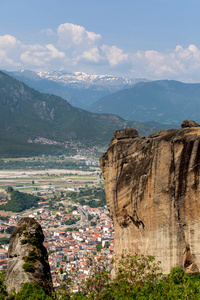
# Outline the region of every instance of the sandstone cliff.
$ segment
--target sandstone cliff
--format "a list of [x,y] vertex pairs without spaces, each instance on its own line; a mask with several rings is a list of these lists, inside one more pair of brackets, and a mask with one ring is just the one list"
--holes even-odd
[[46,249],[43,245],[44,237],[41,227],[37,221],[32,218],[24,218],[19,221],[17,226],[11,234],[8,252],[8,264],[5,283],[6,284],[8,293],[11,293],[14,288],[16,292],[20,291],[22,287],[25,282],[33,283],[35,281],[44,289],[47,294],[52,295],[53,288],[49,264],[48,261],[48,255]]
[[138,136],[137,131],[133,129],[127,129],[116,131],[107,151],[100,159],[100,165],[103,173],[108,207],[114,223],[115,233],[115,252],[117,259],[122,255],[138,253],[155,256],[157,261],[161,261],[161,266],[164,273],[170,272],[171,268],[177,266],[183,267],[188,272],[198,272],[200,268],[200,128],[195,122],[184,121],[180,130],[173,129],[169,130],[163,130],[146,138]]

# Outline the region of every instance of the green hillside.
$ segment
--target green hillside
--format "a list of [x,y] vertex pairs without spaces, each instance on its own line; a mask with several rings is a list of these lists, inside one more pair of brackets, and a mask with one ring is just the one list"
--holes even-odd
[[[65,100],[59,97],[53,95],[43,94],[29,87],[23,83],[0,71],[0,156],[8,156],[13,153],[18,156],[28,152],[39,153],[46,153],[64,151],[64,147],[64,143],[71,141],[72,142],[79,143],[84,147],[90,147],[97,145],[106,146],[112,137],[115,130],[123,128],[132,127],[138,129],[140,134],[147,135],[156,130],[155,128],[136,122],[129,122],[117,116],[108,114],[99,114],[93,113],[77,108],[73,107]],[[41,145],[32,143],[28,144],[27,142],[30,138],[33,142],[37,138],[44,138],[61,143],[63,143],[63,145]]]
[[11,194],[11,199],[5,204],[0,205],[0,210],[16,212],[20,212],[26,209],[28,209],[32,207],[37,207],[40,200],[40,198],[36,196],[34,196],[30,194],[24,193],[17,191],[12,191]]
[[180,125],[183,119],[191,119],[200,122],[200,117],[199,113],[200,107],[200,84],[188,84],[170,80],[159,80],[161,81],[145,82],[139,83],[129,89],[122,90],[113,94],[106,96],[90,106],[90,111],[105,113],[114,113],[128,120],[136,120],[142,122],[147,122],[152,121],[162,123]]

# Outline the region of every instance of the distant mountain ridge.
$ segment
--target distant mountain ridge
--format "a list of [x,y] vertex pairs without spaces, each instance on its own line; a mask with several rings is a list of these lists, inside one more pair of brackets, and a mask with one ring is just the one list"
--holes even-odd
[[44,79],[48,79],[55,82],[61,82],[66,85],[70,84],[75,87],[81,88],[83,87],[87,89],[88,87],[92,86],[92,85],[110,89],[114,91],[117,89],[118,91],[126,86],[131,86],[139,82],[143,81],[147,81],[147,79],[143,78],[135,78],[121,77],[117,77],[110,75],[98,75],[92,74],[94,75],[87,74],[83,72],[71,72],[60,70],[56,70],[58,71],[43,71],[37,72],[37,75]]
[[200,108],[200,83],[194,84],[184,83],[172,80],[158,80],[160,81],[142,82],[138,83],[131,87],[106,96],[94,103],[89,108],[90,111],[98,113],[113,113],[118,115],[127,120],[136,120],[142,122],[148,122],[152,121],[160,123],[171,124],[180,124],[185,119],[189,119],[194,120],[199,123],[200,121],[200,116],[199,112]]
[[[19,143],[19,141],[22,148],[27,147],[27,141],[32,141],[36,140],[43,141],[52,141],[53,146],[66,143],[70,141],[78,143],[85,147],[91,147],[99,145],[107,145],[114,131],[122,128],[133,127],[139,130],[140,134],[148,135],[157,129],[137,122],[127,121],[115,115],[107,114],[95,114],[72,106],[65,100],[57,96],[47,94],[43,94],[31,88],[23,83],[0,71],[0,153],[3,146],[5,150],[7,144],[12,145],[14,151]],[[29,143],[29,148],[32,146]]]
[[28,70],[22,70],[20,71],[9,72],[5,71],[7,74],[44,93],[48,93],[56,95],[61,97],[66,100],[71,104],[77,107],[87,109],[87,107],[101,98],[107,95],[125,88],[127,88],[139,82],[148,80],[144,78],[135,78],[131,79],[127,77],[116,77],[109,75],[91,75],[81,72],[70,72],[62,70],[46,72],[48,71],[35,72]]

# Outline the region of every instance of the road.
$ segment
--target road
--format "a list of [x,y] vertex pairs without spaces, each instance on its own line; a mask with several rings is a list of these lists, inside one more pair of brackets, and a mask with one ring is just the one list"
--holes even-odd
[[[57,228],[57,229],[63,230],[63,231],[69,228],[75,228],[80,226],[82,220],[88,219],[88,215],[86,211],[81,206],[77,205],[77,209],[79,212],[81,216],[81,220],[80,220],[74,224],[70,225],[62,225],[58,227]],[[50,231],[55,231],[56,228],[53,227],[49,227],[51,228],[45,228],[45,230]]]

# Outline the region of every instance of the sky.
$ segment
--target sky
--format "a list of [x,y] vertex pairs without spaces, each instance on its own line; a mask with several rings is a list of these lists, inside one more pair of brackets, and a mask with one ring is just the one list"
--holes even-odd
[[131,78],[140,77],[151,79],[172,79],[187,82],[200,82],[200,0],[74,0],[0,0],[0,69],[10,71],[25,69],[37,71],[46,70],[64,70],[89,73],[90,74],[108,74],[116,76],[126,76]]

